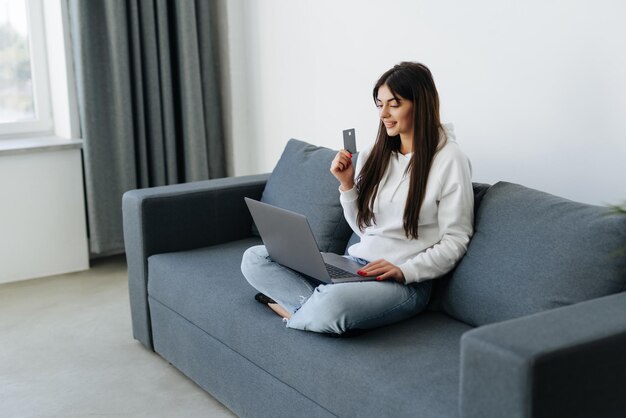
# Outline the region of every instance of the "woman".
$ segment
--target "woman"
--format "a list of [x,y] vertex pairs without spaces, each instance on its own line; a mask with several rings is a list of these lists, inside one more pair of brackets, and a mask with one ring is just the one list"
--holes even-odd
[[242,272],[251,285],[261,292],[256,299],[265,302],[281,316],[290,328],[337,334],[352,330],[375,328],[411,317],[426,308],[431,292],[431,280],[449,272],[464,254],[473,231],[473,195],[469,162],[456,143],[451,128],[440,124],[438,94],[430,71],[423,64],[403,62],[384,73],[374,87],[373,94],[380,118],[379,132],[374,146],[360,153],[355,169],[350,152],[343,150],[338,152],[330,167],[331,172],[339,182],[340,199],[347,222],[361,240],[348,249],[349,257],[363,265],[358,274],[377,280],[315,286],[310,281],[272,261],[263,246],[252,247],[245,252],[242,262]]

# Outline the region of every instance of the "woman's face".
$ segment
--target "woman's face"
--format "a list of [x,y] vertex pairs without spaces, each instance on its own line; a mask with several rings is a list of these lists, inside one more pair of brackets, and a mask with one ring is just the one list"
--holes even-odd
[[394,96],[386,84],[384,84],[379,88],[375,105],[379,108],[379,115],[385,126],[389,136],[395,136],[399,135],[404,139],[412,138],[413,134],[413,103],[410,101],[399,96]]

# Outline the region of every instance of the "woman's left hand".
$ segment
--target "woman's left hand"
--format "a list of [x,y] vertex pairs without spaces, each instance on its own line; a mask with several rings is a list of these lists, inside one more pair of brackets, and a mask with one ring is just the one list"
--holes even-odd
[[376,276],[376,280],[380,281],[389,280],[394,280],[399,283],[404,284],[405,282],[404,274],[400,268],[384,259],[380,259],[369,263],[356,273],[360,275],[366,277]]

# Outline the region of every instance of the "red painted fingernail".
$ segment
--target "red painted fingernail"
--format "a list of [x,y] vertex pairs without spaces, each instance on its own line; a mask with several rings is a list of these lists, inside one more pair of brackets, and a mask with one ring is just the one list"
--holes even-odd
[[357,275],[358,274],[362,276],[365,276],[366,273],[361,270],[357,271]]
[[381,276],[377,277],[376,278],[377,281],[381,281],[383,279],[380,277]]
[[352,154],[350,153],[349,152],[349,157],[352,158]]

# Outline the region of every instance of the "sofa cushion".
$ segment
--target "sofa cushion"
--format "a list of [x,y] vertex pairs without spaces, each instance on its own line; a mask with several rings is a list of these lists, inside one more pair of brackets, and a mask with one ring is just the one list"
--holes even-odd
[[476,326],[522,316],[626,290],[626,255],[618,254],[619,248],[626,245],[626,217],[609,214],[607,208],[579,203],[511,183],[501,182],[488,189],[475,216],[475,232],[467,251],[442,292],[442,309],[459,320]]
[[292,138],[287,144],[277,164],[269,178],[261,199],[264,202],[305,215],[308,220],[321,252],[331,252],[343,254],[347,242],[352,231],[344,219],[338,191],[339,183],[329,170],[332,161],[337,152],[327,148],[315,146]]
[[[250,362],[337,416],[377,417],[382,416],[407,416],[440,417],[456,416],[458,408],[460,357],[460,336],[471,328],[440,313],[426,312],[412,319],[350,338],[333,338],[313,333],[287,329],[279,318],[267,308],[254,300],[255,291],[245,280],[237,268],[244,250],[259,241],[249,240],[189,251],[155,255],[149,258],[149,294],[151,307],[165,307],[173,315],[178,315],[242,356],[242,361]],[[161,336],[157,325],[154,330],[155,350],[167,352],[186,349],[180,341]],[[194,366],[202,369],[202,362]]]
[[[441,310],[441,305],[442,291],[447,288],[447,284],[454,271],[454,270],[435,280],[434,279],[431,297],[427,309],[436,311]],[[483,197],[491,185],[484,183],[473,183],[474,203],[474,212],[475,218]]]

